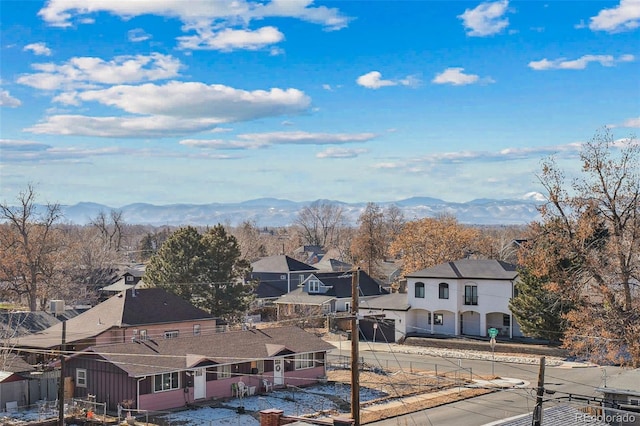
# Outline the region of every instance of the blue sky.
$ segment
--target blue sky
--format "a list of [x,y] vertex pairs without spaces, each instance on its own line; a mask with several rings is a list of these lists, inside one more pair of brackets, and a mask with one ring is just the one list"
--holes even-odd
[[422,195],[461,202],[479,198],[515,199],[540,190],[536,177],[542,159],[553,153],[569,175],[579,169],[578,147],[607,125],[617,139],[637,134],[640,122],[640,0],[598,1],[319,1],[91,0],[1,1],[0,162],[0,200],[12,200],[29,182],[36,185],[41,200],[71,205],[84,200],[119,207],[136,201],[156,204],[236,202],[269,196],[293,200],[390,201]]

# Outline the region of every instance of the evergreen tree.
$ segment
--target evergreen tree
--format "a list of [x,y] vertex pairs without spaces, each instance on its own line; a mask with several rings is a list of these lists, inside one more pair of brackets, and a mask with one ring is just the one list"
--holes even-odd
[[216,316],[234,322],[244,314],[252,300],[253,286],[244,281],[250,270],[250,264],[241,257],[240,249],[235,238],[227,233],[222,225],[218,225],[201,234],[192,226],[181,228],[169,237],[150,261],[146,268],[144,281],[174,293]]
[[528,270],[524,269],[519,271],[519,279],[516,285],[517,294],[510,302],[509,306],[524,334],[533,337],[559,342],[562,338],[567,324],[563,316],[572,309],[572,304],[563,299],[559,293],[550,288],[548,280],[537,277]]

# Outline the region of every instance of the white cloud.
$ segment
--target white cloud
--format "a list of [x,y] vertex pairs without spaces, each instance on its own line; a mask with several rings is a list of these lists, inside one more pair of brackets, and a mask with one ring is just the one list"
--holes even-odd
[[4,139],[0,139],[0,147],[3,152],[10,151],[40,151],[45,150],[51,146],[49,145],[32,141],[24,140]]
[[531,69],[538,70],[563,69],[579,70],[584,69],[591,63],[594,62],[606,67],[612,67],[618,62],[630,62],[635,60],[634,56],[629,54],[625,54],[616,59],[611,55],[586,55],[574,60],[568,60],[564,58],[549,60],[547,58],[537,61],[531,61],[528,65]]
[[107,89],[65,93],[55,99],[70,104],[94,101],[135,115],[127,116],[110,116],[102,117],[67,114],[54,115],[25,130],[34,133],[112,137],[163,137],[182,135],[214,129],[218,124],[222,123],[253,120],[253,119],[299,113],[308,108],[310,100],[303,92],[296,89],[278,89],[247,91],[220,85],[207,85],[203,83],[174,81],[161,85],[149,83],[137,86],[125,85],[114,86]]
[[353,134],[345,133],[313,133],[301,131],[293,131],[291,132],[273,132],[244,134],[238,135],[239,139],[255,142],[266,145],[281,144],[319,145],[334,144],[342,144],[358,142],[366,142],[378,136],[373,133],[357,133]]
[[246,142],[234,141],[229,141],[221,139],[185,139],[178,142],[182,145],[195,148],[211,149],[220,150],[242,150],[255,148],[259,148],[259,146],[255,146],[251,144]]
[[245,48],[256,49],[260,46],[276,43],[284,38],[277,30],[263,28],[256,31],[247,29],[252,21],[269,17],[292,18],[321,25],[329,31],[345,28],[351,19],[341,13],[338,9],[312,5],[314,0],[272,0],[266,3],[246,0],[222,1],[198,0],[128,1],[94,0],[87,2],[83,0],[51,0],[38,13],[44,21],[53,26],[68,27],[92,14],[100,12],[107,12],[125,19],[149,14],[180,19],[184,24],[182,29],[186,33],[194,32],[195,34],[178,38],[182,48],[201,49],[221,49]]
[[624,121],[622,125],[619,127],[634,128],[640,128],[640,116],[638,117],[630,118]]
[[103,117],[97,117],[78,115],[56,115],[48,117],[45,121],[23,130],[37,134],[74,135],[105,137],[129,137],[133,138],[162,137],[172,137],[212,129],[217,124],[215,120],[202,118],[188,119],[181,117],[162,116],[126,117],[119,116]]
[[170,55],[165,55],[157,53],[153,53],[147,56],[143,55],[129,56],[118,56],[109,61],[94,57],[75,57],[60,65],[49,63],[32,64],[32,68],[40,72],[24,75],[18,78],[19,83],[43,90],[67,89],[77,87],[90,87],[96,84],[116,84],[167,79],[177,76],[181,67],[180,61]]
[[30,51],[34,53],[35,55],[50,56],[52,53],[51,49],[47,47],[45,43],[44,42],[40,42],[38,43],[34,43],[24,46],[23,50],[26,51]]
[[446,69],[442,72],[436,75],[432,81],[433,83],[438,84],[465,85],[479,83],[492,83],[495,81],[489,77],[480,78],[478,75],[472,74],[464,74],[464,68],[458,67],[451,67]]
[[619,32],[633,30],[640,26],[640,0],[620,0],[620,2],[616,7],[602,10],[595,16],[590,18],[589,28],[594,31]]
[[[356,81],[358,85],[371,89],[378,89],[387,86],[395,86],[400,85],[415,88],[421,83],[420,79],[414,75],[410,75],[404,78],[396,80],[388,80],[382,79],[381,73],[377,71],[372,71],[358,77]],[[327,88],[323,86],[326,90],[330,90],[332,87]]]
[[278,43],[284,39],[284,35],[276,28],[271,26],[267,26],[254,31],[245,29],[236,30],[227,28],[217,32],[210,30],[202,31],[195,35],[178,37],[181,48],[193,50],[210,50],[231,51],[236,49],[257,50],[266,46]]
[[464,13],[457,17],[462,20],[468,36],[482,37],[492,35],[500,32],[509,25],[509,20],[504,16],[508,10],[508,0],[501,0],[499,1],[482,3],[473,9],[466,9]]
[[582,148],[582,143],[577,142],[560,145],[546,146],[526,148],[506,148],[499,151],[458,151],[452,152],[434,153],[422,156],[414,156],[409,159],[393,162],[383,162],[375,164],[373,167],[377,169],[404,169],[423,170],[422,165],[429,165],[429,167],[436,165],[470,163],[485,163],[502,162],[521,160],[537,159],[552,155],[567,158],[573,158],[579,155]]
[[209,139],[187,139],[180,141],[180,144],[193,147],[216,149],[224,149],[228,150],[235,149],[253,149],[262,148],[274,145],[339,145],[353,143],[364,143],[370,141],[378,135],[371,133],[316,133],[300,131],[291,131],[289,132],[272,132],[239,134],[235,140]]
[[316,154],[316,158],[355,158],[362,154],[367,153],[369,150],[361,148],[359,149],[331,148],[329,148],[325,150]]
[[208,85],[200,82],[186,82],[172,81],[162,85],[150,83],[139,85],[120,85],[100,90],[89,90],[76,94],[78,101],[93,101],[118,108],[129,113],[136,114],[164,115],[189,118],[209,118],[218,123],[251,120],[264,117],[301,113],[310,106],[310,98],[298,89],[287,89],[273,88],[269,90],[260,90],[248,91],[217,84]]
[[128,36],[128,40],[132,42],[140,42],[145,41],[152,38],[152,36],[144,31],[144,29],[140,28],[134,28],[136,29],[129,30],[127,34]]
[[0,106],[5,107],[9,107],[14,108],[19,106],[23,103],[20,100],[12,96],[9,92],[10,91],[0,89]]

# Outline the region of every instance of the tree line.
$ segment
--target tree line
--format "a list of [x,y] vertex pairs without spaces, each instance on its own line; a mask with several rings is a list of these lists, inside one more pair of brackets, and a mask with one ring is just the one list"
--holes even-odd
[[252,261],[271,254],[293,254],[297,247],[308,245],[330,249],[341,260],[362,268],[374,277],[384,278],[383,264],[390,261],[398,262],[405,274],[442,263],[467,257],[503,260],[520,265],[520,280],[510,306],[525,334],[561,342],[574,353],[612,362],[640,365],[640,220],[639,203],[640,185],[638,140],[631,138],[616,141],[606,129],[584,145],[580,157],[582,173],[569,179],[553,157],[543,160],[538,177],[548,201],[540,206],[541,219],[526,226],[483,227],[461,224],[452,215],[406,220],[397,205],[385,208],[369,202],[354,227],[346,223],[344,210],[339,204],[321,200],[304,207],[290,227],[266,229],[248,221],[236,227],[220,224],[210,227],[157,228],[127,225],[119,211],[103,212],[85,226],[64,224],[58,204],[36,205],[37,191],[30,184],[11,206],[7,201],[0,204],[0,280],[4,299],[25,300],[30,310],[43,309],[51,298],[70,300],[96,297],[95,289],[110,282],[119,266],[135,261],[147,263],[145,282],[171,290],[217,316],[236,321],[251,304],[253,285],[246,281]]

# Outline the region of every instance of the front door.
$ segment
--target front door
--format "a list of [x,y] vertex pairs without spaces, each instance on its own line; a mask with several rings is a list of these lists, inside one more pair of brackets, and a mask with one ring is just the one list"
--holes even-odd
[[197,399],[202,399],[206,398],[206,376],[204,373],[204,369],[197,369],[193,371],[194,377],[194,399],[199,400]]
[[274,360],[274,386],[279,386],[284,385],[284,363],[282,358],[277,358],[275,359]]

